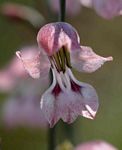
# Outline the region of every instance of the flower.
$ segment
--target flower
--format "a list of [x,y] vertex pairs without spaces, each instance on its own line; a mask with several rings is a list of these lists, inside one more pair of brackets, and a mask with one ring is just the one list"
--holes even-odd
[[0,92],[9,92],[13,89],[14,89],[17,83],[18,83],[18,79],[21,79],[26,77],[26,74],[22,64],[20,62],[15,56],[10,63],[5,68],[0,70]]
[[112,145],[104,141],[100,140],[95,140],[97,141],[92,141],[81,144],[76,147],[75,150],[117,150],[117,148],[116,148]]
[[[81,8],[80,3],[80,1],[78,0],[77,1],[71,0],[66,0],[66,10],[67,14],[71,16],[75,16],[79,13]],[[51,10],[57,13],[61,12],[60,11],[60,8],[59,1],[55,0],[49,0],[51,1],[47,1],[49,2],[49,7],[50,5]],[[72,4],[73,7],[71,7]]]
[[[106,19],[111,19],[116,16],[118,16],[122,14],[122,0],[78,0],[74,1],[72,0],[68,0],[66,1],[67,11],[68,15],[73,16],[73,15],[77,15],[80,11],[80,7],[82,7],[93,8],[99,16],[100,16]],[[51,5],[51,9],[55,11],[55,12],[59,12],[59,8],[58,1],[56,0],[52,0],[50,1],[49,2],[50,7]]]
[[24,127],[37,128],[47,127],[47,125],[48,125],[46,120],[42,112],[41,114],[39,103],[40,92],[39,88],[41,83],[42,85],[42,80],[35,80],[27,79],[25,80],[21,80],[21,82],[17,88],[17,90],[13,96],[11,96],[4,102],[2,110],[2,121],[5,127],[10,128]]
[[99,15],[103,17],[103,18],[110,19],[116,16],[117,16],[121,15],[122,5],[122,0],[92,0],[93,6],[93,7],[98,14]]
[[[19,50],[17,53],[17,55],[22,62],[25,67],[27,71],[32,77],[36,78],[43,77],[43,71],[48,73],[45,74],[49,74],[50,69],[52,73],[52,84],[48,89],[41,97],[41,109],[43,113],[47,119],[51,128],[57,123],[59,119],[62,119],[64,122],[71,123],[80,115],[90,119],[94,119],[98,108],[98,97],[96,92],[94,88],[90,85],[86,83],[81,82],[76,79],[75,78],[71,70],[72,66],[76,67],[79,71],[86,72],[93,72],[99,68],[104,62],[113,60],[111,56],[106,58],[99,56],[93,52],[91,48],[82,46],[80,46],[80,40],[79,36],[77,32],[70,24],[61,22],[57,22],[55,23],[51,23],[46,25],[42,27],[38,33],[37,38],[38,44],[41,49],[35,57],[24,59],[24,57]],[[41,59],[43,55],[44,60]],[[42,52],[42,48],[43,50],[45,52]],[[36,73],[39,74],[40,75],[36,75]],[[28,62],[28,65],[25,63]]]
[[[46,80],[41,78],[37,80],[34,80],[28,76],[28,75],[23,67],[22,63],[20,61],[17,57],[14,57],[6,67],[0,71],[0,92],[8,93],[8,98],[3,103],[1,111],[2,112],[1,119],[2,117],[2,122],[6,128],[28,127],[33,128],[38,128],[47,127],[47,122],[43,114],[40,110],[40,100],[39,98],[41,94],[47,87],[45,86],[49,84],[49,78],[46,78]],[[24,57],[31,56],[29,57],[35,56],[35,52],[38,52],[38,47],[36,46],[28,46],[23,48],[22,49],[22,53]],[[49,74],[45,75],[48,76],[48,75]],[[43,88],[40,87],[43,86]]]

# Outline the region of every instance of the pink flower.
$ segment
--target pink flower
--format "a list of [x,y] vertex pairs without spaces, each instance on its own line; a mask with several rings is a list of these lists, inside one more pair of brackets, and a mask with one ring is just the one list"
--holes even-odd
[[[18,59],[19,58],[15,57],[9,62],[11,63],[7,64],[5,68],[0,70],[0,91],[3,92],[9,92],[13,90],[11,89],[13,89],[18,85],[20,80],[25,80],[23,79],[27,78],[27,73],[26,73],[24,68],[22,64]],[[22,50],[22,54],[24,54],[24,57],[30,57],[35,56],[35,53],[38,52],[39,48],[38,50],[38,47],[34,46],[27,46],[29,47],[24,47]],[[27,61],[26,64],[27,66]],[[44,60],[44,57],[43,58]]]
[[[80,12],[80,7],[84,7],[93,8],[95,10],[97,14],[106,19],[111,19],[116,16],[118,16],[122,14],[122,0],[66,0],[67,14],[71,16],[76,15]],[[53,11],[58,12],[59,12],[60,8],[59,6],[59,2],[56,0],[50,0],[49,3],[50,6]]]
[[[4,125],[8,128],[26,127],[34,128],[47,127],[47,122],[41,110],[40,109],[40,104],[39,106],[40,100],[39,102],[40,92],[40,84],[44,84],[43,80],[27,80],[28,79],[21,81],[21,82],[17,88],[17,91],[16,91],[14,96],[11,96],[8,100],[7,99],[3,105],[2,112],[2,120]],[[43,87],[44,89],[44,86]]]
[[6,92],[11,90],[11,88],[12,90],[15,84],[15,80],[12,78],[11,77],[7,70],[4,70],[0,71],[0,91],[2,92]]
[[116,148],[110,144],[104,141],[100,140],[96,141],[93,141],[84,143],[76,147],[75,150],[117,150],[117,148]]
[[93,2],[93,7],[99,15],[107,19],[110,19],[116,16],[119,16],[121,14],[122,6],[122,0],[92,0]]
[[[98,108],[98,97],[96,92],[94,88],[90,85],[86,83],[81,82],[76,79],[75,78],[71,70],[72,66],[76,67],[76,69],[82,72],[93,72],[99,68],[104,62],[113,60],[111,56],[106,58],[99,56],[93,52],[91,48],[82,46],[80,46],[80,40],[79,36],[77,32],[70,24],[61,22],[57,22],[48,24],[41,28],[37,36],[37,40],[40,48],[41,46],[41,51],[36,54],[39,54],[34,57],[28,59],[28,65],[26,65],[27,59],[24,59],[24,54],[22,57],[21,52],[17,52],[17,55],[23,63],[23,64],[30,75],[35,78],[43,77],[43,72],[49,74],[49,70],[51,69],[53,80],[51,85],[47,91],[42,95],[41,100],[41,109],[43,113],[47,119],[51,127],[55,125],[59,119],[62,119],[64,122],[71,123],[80,115],[90,119],[94,119]],[[44,55],[44,60],[40,59]],[[44,49],[44,53],[43,55],[42,49]],[[39,74],[40,75],[36,75],[36,73]],[[45,62],[45,66],[43,65]]]
[[[72,16],[73,14],[73,16],[77,15],[80,11],[81,7],[80,5],[80,1],[78,0],[77,1],[71,0],[66,0],[66,11],[68,15]],[[49,3],[50,8],[55,12],[58,13],[60,12],[60,8],[59,1],[57,0],[50,0]]]
[[26,74],[24,69],[23,66],[18,59],[14,57],[12,60],[4,69],[0,70],[0,91],[3,92],[8,92],[15,88],[16,84],[18,83],[18,79],[21,79],[26,77]]

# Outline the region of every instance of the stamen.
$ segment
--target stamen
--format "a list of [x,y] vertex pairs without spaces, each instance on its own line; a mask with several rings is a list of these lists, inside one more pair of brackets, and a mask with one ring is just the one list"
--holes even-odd
[[60,59],[58,55],[58,53],[56,53],[51,57],[53,57],[60,72],[62,70],[61,66]]
[[66,70],[66,66],[67,67],[71,68],[70,55],[70,54],[67,49],[63,46],[60,50],[51,56],[49,57],[51,64],[53,63],[54,64],[56,69],[57,69],[58,72],[61,72],[61,70],[64,74]]
[[66,69],[65,64],[66,64],[64,52],[62,47],[59,52],[59,54],[61,61],[62,70],[64,73]]
[[67,51],[66,47],[63,47],[63,51],[65,56],[66,62],[67,67],[72,68],[70,58],[70,54],[68,50]]

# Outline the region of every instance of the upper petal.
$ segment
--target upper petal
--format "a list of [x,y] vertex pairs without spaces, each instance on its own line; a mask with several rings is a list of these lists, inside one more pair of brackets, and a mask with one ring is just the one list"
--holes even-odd
[[50,64],[46,56],[40,51],[36,48],[35,48],[29,47],[31,48],[27,48],[23,51],[22,52],[18,51],[17,50],[16,54],[21,61],[22,61],[23,65],[26,70],[30,75],[31,77],[35,78],[39,78],[40,76],[44,76],[48,74],[49,72]]
[[94,53],[92,49],[89,47],[85,46],[81,46],[81,49],[74,51],[71,52],[71,62],[73,67],[79,71],[84,72],[90,73],[95,71],[101,67],[104,63],[108,61],[112,61],[114,59],[110,56],[111,57],[102,57]]
[[38,45],[44,49],[48,55],[51,55],[58,51],[58,50],[64,46],[69,50],[74,49],[78,49],[80,46],[79,41],[80,43],[79,38],[79,37],[77,33],[77,32],[70,24],[61,22],[55,22],[57,23],[53,23],[47,24],[41,28],[39,32],[38,33],[37,37]]

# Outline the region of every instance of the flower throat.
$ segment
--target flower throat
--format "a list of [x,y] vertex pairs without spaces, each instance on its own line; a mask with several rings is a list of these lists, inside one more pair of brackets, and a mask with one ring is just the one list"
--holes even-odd
[[58,72],[61,72],[62,70],[63,74],[66,70],[66,67],[71,68],[72,68],[71,65],[70,58],[70,54],[68,50],[67,51],[66,47],[63,46],[59,51],[55,53],[51,56],[50,55],[49,59],[53,68],[54,66]]

